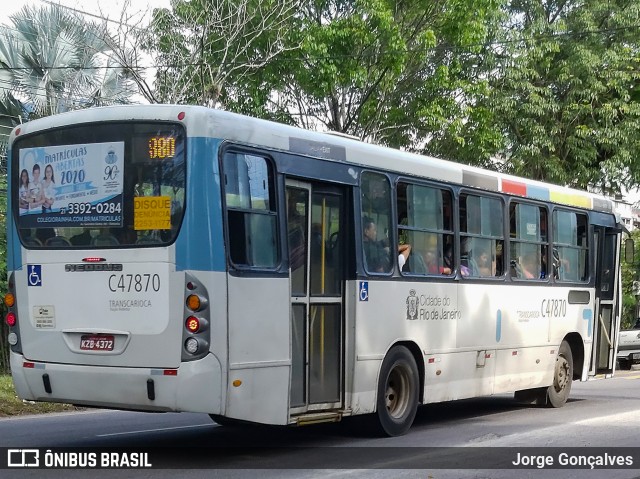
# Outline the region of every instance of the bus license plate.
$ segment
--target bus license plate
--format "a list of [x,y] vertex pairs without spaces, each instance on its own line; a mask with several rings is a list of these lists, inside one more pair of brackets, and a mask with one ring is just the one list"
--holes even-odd
[[633,353],[632,356],[632,360],[640,360],[640,353]]
[[114,347],[114,336],[110,335],[81,335],[80,348],[81,350],[98,351],[112,351]]

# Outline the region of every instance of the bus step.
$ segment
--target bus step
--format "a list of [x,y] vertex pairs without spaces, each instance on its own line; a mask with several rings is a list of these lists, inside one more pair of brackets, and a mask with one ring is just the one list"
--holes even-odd
[[296,417],[296,425],[301,426],[320,423],[335,422],[341,421],[342,417],[342,413],[338,412],[324,412],[320,413],[314,413],[304,414]]

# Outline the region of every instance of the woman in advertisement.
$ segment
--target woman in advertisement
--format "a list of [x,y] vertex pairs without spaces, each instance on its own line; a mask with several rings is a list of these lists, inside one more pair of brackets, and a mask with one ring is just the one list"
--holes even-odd
[[45,213],[53,211],[51,208],[55,198],[55,182],[53,169],[51,165],[46,165],[44,173],[44,179],[42,182],[41,195],[42,193],[42,212]]
[[19,187],[19,214],[21,215],[25,214],[29,212],[30,194],[29,175],[27,170],[23,169],[20,174]]

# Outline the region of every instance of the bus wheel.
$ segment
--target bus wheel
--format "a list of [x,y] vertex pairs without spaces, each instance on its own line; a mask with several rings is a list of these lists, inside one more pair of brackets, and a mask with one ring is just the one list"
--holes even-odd
[[573,375],[573,361],[571,349],[567,342],[563,341],[560,346],[556,360],[553,380],[553,384],[547,390],[548,400],[548,405],[555,408],[562,407],[566,402],[569,396],[571,388]]
[[618,361],[620,370],[630,370],[632,366],[632,362],[630,360],[620,359]]
[[406,433],[411,426],[417,412],[419,379],[418,369],[414,358],[407,348],[399,345],[391,349],[382,363],[377,394],[377,412],[379,423],[384,433],[389,436],[397,436]]

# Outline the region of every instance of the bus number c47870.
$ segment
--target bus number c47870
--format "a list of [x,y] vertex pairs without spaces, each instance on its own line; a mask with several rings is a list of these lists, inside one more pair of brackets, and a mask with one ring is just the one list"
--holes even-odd
[[121,274],[119,275],[113,274],[109,276],[108,285],[110,291],[115,293],[116,292],[126,293],[135,292],[147,292],[152,291],[157,293],[160,289],[160,276],[157,274]]
[[565,317],[567,308],[567,300],[555,299],[546,299],[542,301],[541,308],[541,313],[542,317]]

